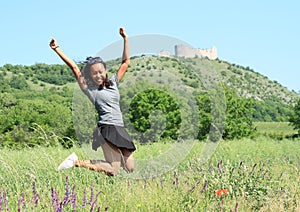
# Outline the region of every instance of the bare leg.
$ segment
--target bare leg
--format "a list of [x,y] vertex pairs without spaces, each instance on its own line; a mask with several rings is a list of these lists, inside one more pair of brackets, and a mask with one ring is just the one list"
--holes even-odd
[[125,150],[122,151],[123,160],[122,163],[123,161],[122,165],[124,169],[128,172],[133,172],[134,168],[134,162],[133,153],[130,151],[125,149]]
[[113,176],[118,174],[121,166],[121,153],[118,148],[113,145],[112,145],[107,142],[106,142],[102,145],[101,146],[104,154],[105,160],[106,161],[98,160],[97,161],[91,160],[81,160],[75,161],[75,166],[80,167],[84,167],[95,171],[104,172],[108,175]]
[[100,160],[95,161],[93,160],[79,160],[74,162],[76,167],[81,167],[88,168],[90,170],[101,172],[103,172],[110,176],[115,176],[113,175],[117,174],[115,170],[111,165],[111,164],[106,161]]
[[113,171],[112,175],[115,175],[119,173],[121,166],[121,162],[122,156],[120,151],[117,147],[113,145],[108,142],[105,142],[101,147],[103,151],[104,156],[106,163],[106,164],[110,164],[111,167]]

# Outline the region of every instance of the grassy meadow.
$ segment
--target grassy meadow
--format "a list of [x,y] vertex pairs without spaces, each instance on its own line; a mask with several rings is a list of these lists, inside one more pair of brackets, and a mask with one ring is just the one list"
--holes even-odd
[[277,137],[278,139],[286,137],[293,137],[293,135],[297,134],[297,131],[293,129],[293,125],[292,127],[289,122],[254,122],[254,126],[256,127],[258,132],[263,135],[265,135],[271,137]]
[[[170,171],[155,177],[134,179],[130,174],[122,173],[116,177],[109,177],[103,174],[80,168],[73,168],[59,172],[55,170],[59,163],[72,152],[76,152],[80,158],[87,158],[86,152],[82,148],[76,147],[65,149],[59,146],[55,147],[42,147],[28,148],[20,150],[0,149],[0,211],[153,211],[300,211],[300,144],[299,139],[277,139],[268,136],[264,132],[273,133],[280,131],[290,133],[291,127],[285,123],[276,123],[277,129],[270,123],[256,123],[259,133],[254,139],[246,138],[238,140],[221,141],[207,162],[200,161],[201,152],[205,145],[204,142],[195,141],[192,148],[187,157],[182,160]],[[167,150],[170,144],[166,142],[143,145],[137,144],[135,155],[136,160],[157,156],[162,152]],[[158,169],[165,164],[157,163]],[[47,139],[56,139],[54,136]]]

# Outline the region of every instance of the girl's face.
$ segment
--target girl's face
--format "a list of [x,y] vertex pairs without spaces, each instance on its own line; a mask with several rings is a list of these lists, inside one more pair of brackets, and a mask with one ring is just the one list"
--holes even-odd
[[96,63],[90,66],[90,71],[91,77],[94,82],[95,83],[100,86],[101,85],[103,86],[106,79],[106,70],[103,64],[101,63]]

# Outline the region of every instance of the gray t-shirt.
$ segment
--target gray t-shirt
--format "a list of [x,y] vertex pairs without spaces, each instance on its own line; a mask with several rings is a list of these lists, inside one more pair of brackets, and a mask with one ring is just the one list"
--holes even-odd
[[119,83],[117,74],[114,74],[110,79],[113,83],[113,85],[108,87],[104,87],[100,89],[96,88],[95,89],[87,88],[83,91],[85,93],[95,106],[98,112],[98,124],[108,124],[120,126],[124,126],[124,125],[121,112],[119,103],[120,99],[120,96],[118,88],[118,83]]

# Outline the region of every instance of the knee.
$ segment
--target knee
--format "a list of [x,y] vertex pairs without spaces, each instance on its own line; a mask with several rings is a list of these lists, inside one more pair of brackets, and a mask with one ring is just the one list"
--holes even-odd
[[134,162],[132,161],[127,161],[126,166],[126,170],[129,172],[133,172],[134,170]]
[[129,172],[133,172],[134,171],[134,167],[127,167],[127,171]]
[[119,174],[119,170],[109,170],[111,171],[107,171],[107,175],[111,176],[115,176]]
[[119,174],[121,166],[120,168],[120,164],[112,164],[112,169],[108,171],[108,174],[111,176],[115,176]]

